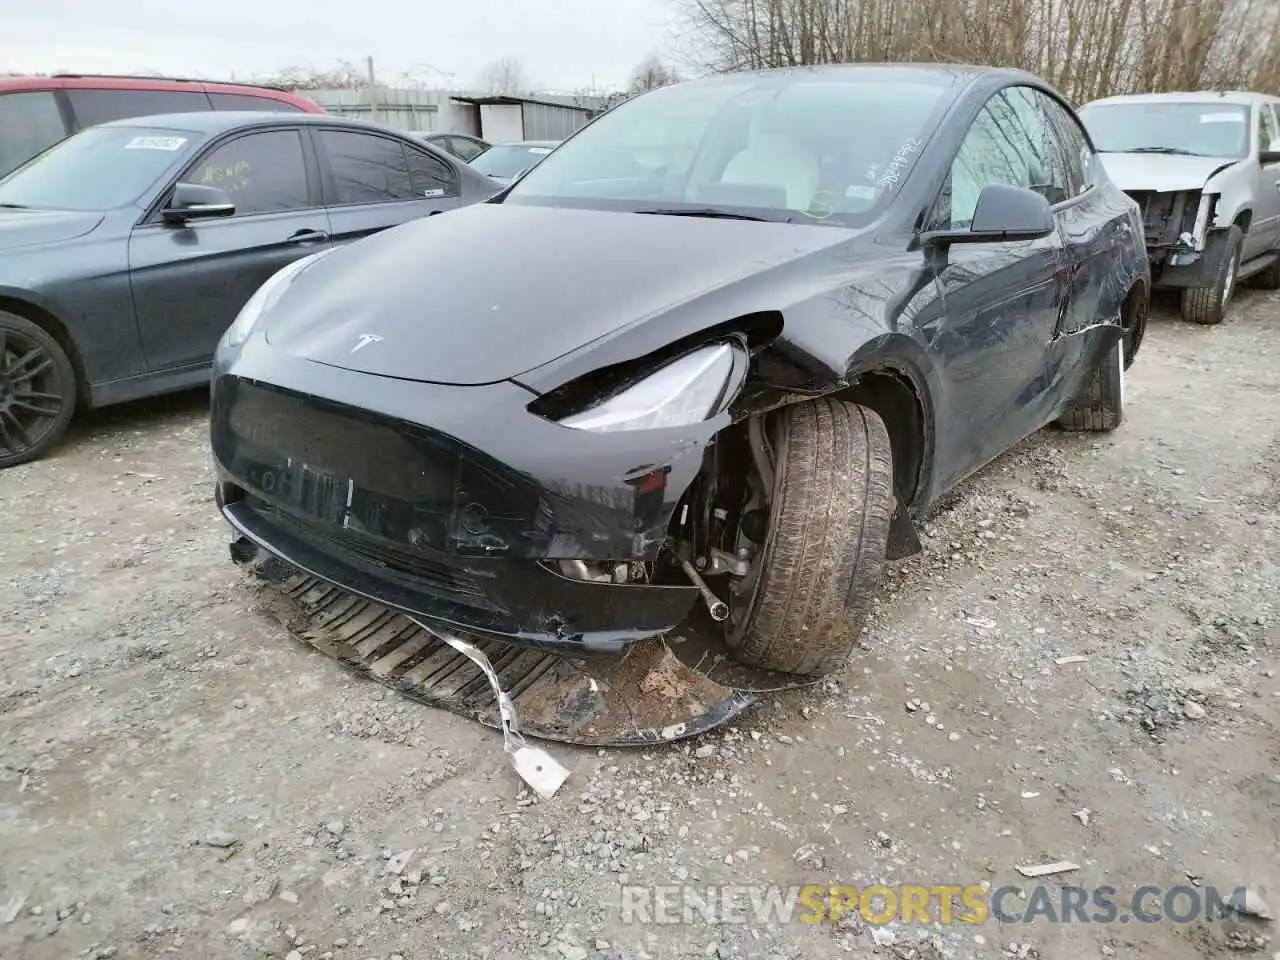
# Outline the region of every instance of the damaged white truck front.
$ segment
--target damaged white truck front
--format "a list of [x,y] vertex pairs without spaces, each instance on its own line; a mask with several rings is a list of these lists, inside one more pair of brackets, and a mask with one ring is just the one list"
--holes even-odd
[[1268,289],[1280,289],[1280,98],[1245,92],[1203,92],[1116,96],[1088,103],[1079,112],[1111,180],[1140,204],[1154,287],[1180,289],[1183,318],[1202,324],[1220,324],[1238,283],[1251,276]]

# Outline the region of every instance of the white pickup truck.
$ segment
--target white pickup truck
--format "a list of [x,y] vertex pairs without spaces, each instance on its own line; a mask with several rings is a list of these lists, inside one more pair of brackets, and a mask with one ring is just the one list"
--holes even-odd
[[1078,110],[1110,179],[1142,207],[1154,288],[1181,288],[1183,318],[1203,324],[1219,324],[1239,280],[1254,276],[1268,289],[1280,287],[1280,98],[1255,93],[1214,91],[1116,96],[1090,102]]

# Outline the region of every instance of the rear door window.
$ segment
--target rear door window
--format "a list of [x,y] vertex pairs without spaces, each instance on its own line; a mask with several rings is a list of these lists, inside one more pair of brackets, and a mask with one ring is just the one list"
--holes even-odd
[[304,112],[298,107],[288,102],[276,99],[245,94],[233,94],[210,92],[208,95],[215,110],[224,111],[261,111],[284,112]]
[[453,169],[443,160],[423,151],[406,148],[412,189],[416,198],[431,198],[457,195],[458,191]]
[[32,157],[65,138],[67,133],[55,96],[51,91],[0,93],[0,176],[6,175]]
[[190,91],[167,91],[120,89],[71,89],[67,93],[78,127],[82,128],[121,119],[159,114],[205,111],[212,109],[208,96],[204,92]]
[[423,195],[415,191],[403,145],[397,140],[387,137],[343,130],[324,129],[317,132],[324,152],[327,156],[334,189],[333,203],[339,205],[405,201],[418,199]]

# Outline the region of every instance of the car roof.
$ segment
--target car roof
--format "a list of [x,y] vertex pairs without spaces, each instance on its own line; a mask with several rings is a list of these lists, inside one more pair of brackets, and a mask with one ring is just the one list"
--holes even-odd
[[106,127],[138,127],[171,128],[212,135],[240,128],[278,124],[320,124],[328,126],[340,126],[392,134],[411,139],[411,134],[386,125],[330,114],[283,113],[278,111],[203,111],[146,115],[119,119],[98,125]]
[[168,92],[198,92],[254,96],[302,105],[317,112],[319,107],[305,98],[283,88],[260,84],[238,82],[181,78],[107,74],[56,74],[51,76],[18,76],[0,77],[0,93],[65,90],[138,90]]
[[1259,102],[1273,102],[1276,98],[1264,94],[1246,91],[1177,91],[1173,92],[1118,95],[1092,101],[1085,106],[1105,105],[1127,103],[1197,103],[1216,102],[1237,105],[1249,105]]

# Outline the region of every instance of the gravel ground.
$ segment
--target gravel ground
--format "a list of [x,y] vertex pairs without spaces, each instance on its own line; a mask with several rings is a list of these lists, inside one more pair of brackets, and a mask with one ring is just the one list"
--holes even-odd
[[573,775],[553,800],[524,803],[492,730],[406,701],[293,641],[255,609],[254,594],[226,558],[226,532],[212,507],[203,395],[179,396],[92,415],[54,458],[0,473],[0,911],[0,955],[10,960],[85,957],[339,958],[343,960],[885,957],[891,960],[1272,957],[1274,923],[1246,916],[1203,922],[868,926],[852,916],[834,924],[750,922],[624,923],[619,906],[622,883],[1021,884],[1015,866],[1070,859],[1079,869],[1041,882],[1056,896],[1061,884],[1113,885],[1123,898],[1138,885],[1243,887],[1280,909],[1280,682],[1275,673],[1280,622],[1280,296],[1245,290],[1221,328],[1195,328],[1158,312],[1129,381],[1129,420],[1112,436],[1041,433],[994,463],[957,492],[925,526],[925,553],[893,569],[864,654],[840,679],[765,703],[728,730],[663,749],[611,752],[550,747]]

